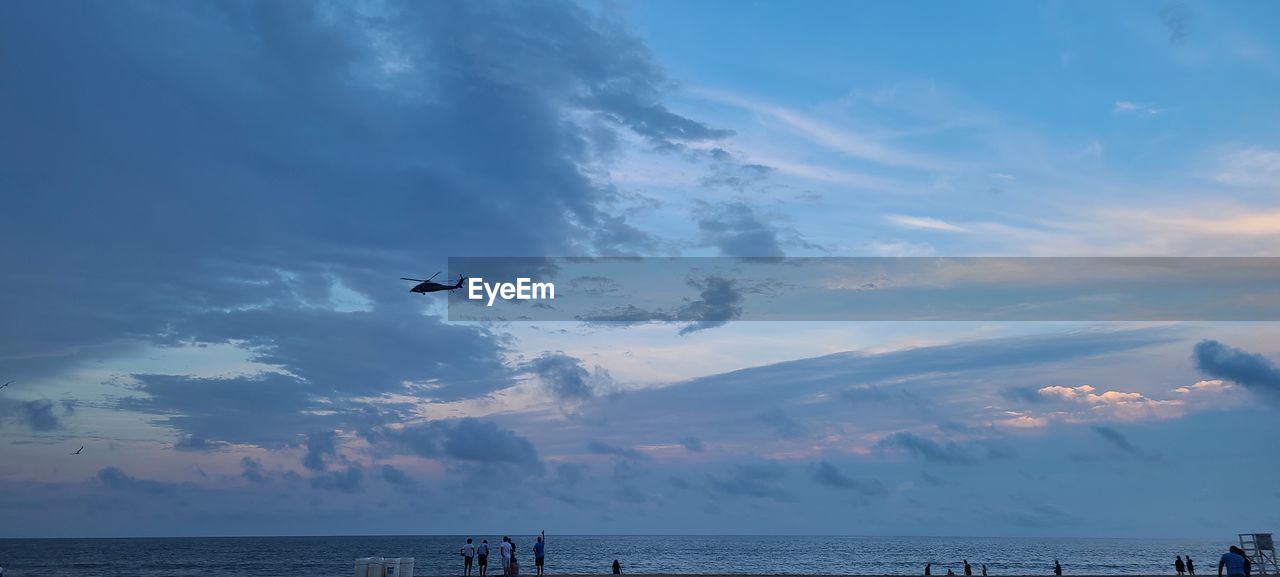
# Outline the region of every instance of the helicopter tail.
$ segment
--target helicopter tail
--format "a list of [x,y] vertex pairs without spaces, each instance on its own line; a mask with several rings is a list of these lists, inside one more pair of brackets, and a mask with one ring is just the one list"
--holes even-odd
[[468,279],[464,276],[460,275],[457,283],[454,287],[455,289],[462,288],[465,283]]

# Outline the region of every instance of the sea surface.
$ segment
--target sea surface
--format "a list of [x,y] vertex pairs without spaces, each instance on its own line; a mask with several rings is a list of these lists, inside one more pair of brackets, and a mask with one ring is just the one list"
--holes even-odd
[[[933,562],[933,576],[945,576],[949,568],[962,575],[961,561],[968,558],[977,576],[984,562],[992,575],[1051,575],[1054,559],[1060,559],[1067,575],[1173,574],[1174,555],[1189,555],[1196,561],[1198,575],[1216,575],[1216,560],[1230,543],[1204,540],[790,536],[557,536],[547,538],[547,574],[607,574],[614,559],[621,560],[625,574],[679,573],[921,575],[925,562]],[[467,536],[351,536],[343,537],[128,538],[123,539],[0,539],[0,561],[5,577],[253,577],[352,577],[356,557],[414,557],[416,576],[460,576],[462,564],[458,551]],[[522,575],[533,575],[532,536],[515,536]],[[502,576],[495,549],[502,536],[476,535],[474,540],[488,539],[495,553],[489,574]]]

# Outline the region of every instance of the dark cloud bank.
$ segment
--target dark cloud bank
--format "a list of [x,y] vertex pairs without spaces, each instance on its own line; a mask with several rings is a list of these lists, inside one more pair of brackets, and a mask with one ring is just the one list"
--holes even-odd
[[[6,209],[0,219],[0,258],[7,275],[0,292],[6,335],[0,342],[0,368],[7,377],[47,378],[105,358],[133,354],[142,347],[234,344],[282,372],[225,379],[143,374],[119,407],[160,415],[181,432],[180,449],[208,450],[224,441],[281,446],[317,430],[361,430],[403,418],[396,408],[355,401],[395,393],[447,400],[483,395],[511,384],[516,371],[503,363],[504,337],[479,326],[448,325],[420,310],[395,277],[441,267],[445,256],[459,254],[631,254],[654,241],[626,221],[618,191],[586,168],[610,151],[623,131],[637,134],[657,148],[676,150],[731,133],[670,111],[661,100],[670,83],[644,46],[612,20],[571,3],[385,3],[376,7],[235,1],[204,4],[126,2],[94,6],[42,3],[13,7],[0,24],[0,109]],[[528,366],[562,397],[583,397],[605,376],[588,376],[550,356]],[[0,405],[8,421],[39,432],[61,427],[50,401]],[[367,301],[353,311],[339,307],[350,289]],[[57,25],[57,38],[39,31]]]

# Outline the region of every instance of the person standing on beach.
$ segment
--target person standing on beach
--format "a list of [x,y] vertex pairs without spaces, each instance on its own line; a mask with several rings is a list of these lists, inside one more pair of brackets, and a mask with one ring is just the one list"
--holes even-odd
[[1245,577],[1249,577],[1252,575],[1251,566],[1251,561],[1242,549],[1236,546],[1231,546],[1230,550],[1244,559],[1244,565],[1243,569]]
[[1054,575],[1058,577],[1062,577],[1062,568],[1058,560],[1055,559],[1054,571]]
[[931,563],[927,563],[924,569],[924,575],[927,577],[931,576]]
[[1185,570],[1186,568],[1181,556],[1180,555],[1176,556],[1174,565],[1177,575],[1181,576],[1185,574]]
[[1232,545],[1228,552],[1223,554],[1218,565],[1218,576],[1222,577],[1224,568],[1227,570],[1227,575],[1233,577],[1243,577],[1247,575],[1245,568],[1245,556],[1236,552],[1240,549]]
[[972,577],[972,569],[967,559],[963,561],[963,572],[966,577]]
[[500,545],[500,553],[504,577],[509,577],[509,568],[510,560],[513,548],[510,538],[508,536],[504,536]]
[[533,548],[534,550],[536,574],[538,577],[542,577],[544,573],[545,545],[545,530],[543,530],[537,540]]
[[464,577],[470,577],[472,571],[473,561],[476,551],[471,538],[468,538],[465,545],[461,549],[460,553],[464,558]]
[[1192,559],[1188,555],[1186,558],[1186,568],[1189,575],[1194,576],[1195,574],[1194,563]]
[[987,567],[984,562],[982,565],[981,563],[981,573],[982,577],[987,577],[988,575]]
[[477,555],[478,573],[479,577],[486,577],[489,551],[489,546],[486,539],[483,539],[477,550]]
[[615,559],[612,564],[612,574],[617,575],[621,575],[621,565],[619,560]]

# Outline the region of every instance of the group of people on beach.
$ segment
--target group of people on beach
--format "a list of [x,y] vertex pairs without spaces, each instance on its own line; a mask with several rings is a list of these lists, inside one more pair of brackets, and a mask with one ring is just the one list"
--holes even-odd
[[[479,577],[487,577],[488,560],[490,553],[490,548],[487,539],[482,539],[479,545],[474,544],[473,539],[469,538],[459,552],[464,561],[464,577],[471,577],[474,564],[477,568]],[[519,563],[516,553],[516,544],[509,536],[503,536],[499,548],[499,554],[503,570],[502,577],[519,577]],[[544,575],[545,556],[545,531],[541,531],[533,546],[536,576],[540,577]]]
[[[973,568],[966,559],[962,561],[963,565],[963,575],[969,577],[973,577]],[[1054,560],[1054,575],[1058,577],[1062,576],[1062,567],[1058,560]],[[924,573],[926,577],[932,576],[932,562],[925,564]],[[984,563],[980,565],[980,575],[983,577],[988,577],[988,570],[986,564]],[[953,569],[947,568],[946,576],[955,576],[956,574]]]
[[[482,539],[479,545],[474,544],[473,539],[469,538],[459,552],[464,560],[464,577],[472,577],[473,566],[478,566],[478,577],[487,577],[488,558],[490,551],[487,539]],[[1222,556],[1218,565],[1218,577],[1231,577],[1251,577],[1251,561],[1242,549],[1233,545]],[[502,577],[519,577],[519,563],[516,554],[516,544],[509,536],[503,536],[499,548],[499,553],[503,570]],[[545,564],[545,531],[542,531],[532,546],[537,577],[543,577]],[[1179,576],[1196,576],[1194,562],[1190,556],[1177,555],[1173,566]],[[975,572],[966,558],[961,564],[964,577],[972,577]],[[1061,577],[1063,573],[1062,565],[1055,559],[1053,569],[1054,577]],[[621,563],[614,559],[611,572],[616,575],[621,573]],[[925,577],[932,577],[932,562],[925,564],[924,573]],[[980,567],[980,577],[988,577],[988,568],[984,562]],[[955,576],[955,571],[948,567],[946,575]],[[0,569],[0,577],[3,577],[3,569]]]
[[[1225,575],[1229,577],[1250,577],[1252,573],[1252,562],[1244,550],[1232,544],[1227,552],[1222,555],[1219,561],[1217,575],[1223,577],[1225,570]],[[1188,575],[1192,576],[1196,575],[1194,561],[1188,556],[1179,555],[1175,557],[1174,568],[1179,576]]]
[[1193,559],[1188,555],[1183,561],[1183,556],[1179,555],[1176,558],[1174,565],[1176,571],[1179,576],[1186,575],[1195,576],[1195,571]]

